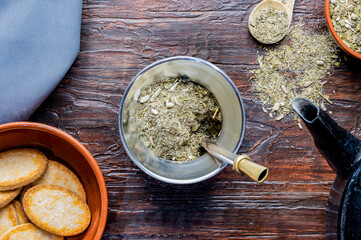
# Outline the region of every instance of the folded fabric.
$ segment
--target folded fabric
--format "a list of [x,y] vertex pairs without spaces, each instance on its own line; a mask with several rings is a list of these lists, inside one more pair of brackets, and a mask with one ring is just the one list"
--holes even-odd
[[45,99],[61,80],[69,69],[79,52],[82,2],[81,0],[63,0],[59,1],[51,0],[0,0],[0,123],[22,120],[27,120],[30,116]]

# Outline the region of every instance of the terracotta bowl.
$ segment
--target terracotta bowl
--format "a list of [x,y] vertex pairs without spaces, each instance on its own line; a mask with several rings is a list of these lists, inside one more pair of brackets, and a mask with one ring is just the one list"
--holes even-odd
[[108,199],[106,187],[104,179],[99,167],[93,157],[83,145],[70,135],[56,128],[44,124],[28,122],[14,122],[0,125],[0,151],[20,147],[31,147],[36,148],[44,152],[49,159],[55,160],[61,162],[72,170],[77,174],[85,189],[87,197],[87,203],[91,211],[92,217],[90,225],[85,232],[74,237],[69,237],[66,239],[77,239],[100,240],[104,231],[106,223],[108,206]]
[[330,31],[333,37],[341,48],[344,51],[349,55],[359,60],[361,60],[361,54],[359,54],[354,51],[345,44],[338,35],[335,30],[331,21],[330,10],[330,0],[325,0],[325,14],[328,28]]

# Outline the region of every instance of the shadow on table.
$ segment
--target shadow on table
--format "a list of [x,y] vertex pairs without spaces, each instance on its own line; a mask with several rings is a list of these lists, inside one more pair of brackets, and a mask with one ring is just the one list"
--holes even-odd
[[213,221],[207,211],[210,207],[209,205],[212,197],[212,193],[214,189],[214,179],[210,179],[200,183],[185,185],[177,185],[164,183],[153,180],[146,182],[146,187],[149,192],[149,203],[157,209],[151,216],[150,214],[149,219],[145,219],[146,222],[157,222],[163,227],[180,230],[193,229],[200,225],[213,225]]

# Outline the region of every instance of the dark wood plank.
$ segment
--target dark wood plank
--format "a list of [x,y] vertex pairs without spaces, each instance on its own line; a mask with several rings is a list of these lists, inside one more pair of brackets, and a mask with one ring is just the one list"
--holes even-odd
[[[109,199],[109,211],[108,222],[103,239],[172,239],[176,238],[193,239],[227,238],[232,239],[325,239],[325,219],[327,198],[335,175],[314,147],[312,139],[306,129],[300,130],[292,120],[276,122],[263,113],[261,104],[251,90],[249,71],[257,67],[256,57],[259,46],[248,33],[247,22],[250,12],[257,2],[249,0],[236,1],[222,0],[202,1],[180,0],[138,0],[130,1],[84,0],[80,54],[64,79],[30,120],[46,123],[66,131],[83,143],[94,156],[103,172],[108,187]],[[211,179],[197,184],[180,186],[163,183],[148,176],[135,166],[126,154],[120,141],[117,124],[117,117],[120,100],[128,84],[138,71],[154,61],[176,55],[195,56],[212,62],[225,71],[235,83],[244,99],[247,126],[243,143],[240,151],[251,155],[254,161],[270,167],[270,176],[265,184],[255,184],[245,177],[234,174],[230,167]],[[360,62],[347,58],[327,78],[326,91],[334,102],[333,106],[327,105],[336,121],[357,136],[361,137],[361,77]],[[308,27],[317,31],[326,29],[321,0],[296,0],[294,23],[304,19]]]

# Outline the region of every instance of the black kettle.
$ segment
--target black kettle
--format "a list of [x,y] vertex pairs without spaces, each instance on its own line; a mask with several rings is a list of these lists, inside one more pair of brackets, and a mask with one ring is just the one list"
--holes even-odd
[[295,98],[292,102],[292,106],[296,113],[301,117],[314,139],[315,144],[318,149],[325,158],[331,167],[337,174],[339,178],[348,179],[344,189],[339,209],[337,235],[339,240],[361,240],[361,160],[361,141],[344,129],[339,126],[334,120],[315,104],[307,99],[301,98]]

